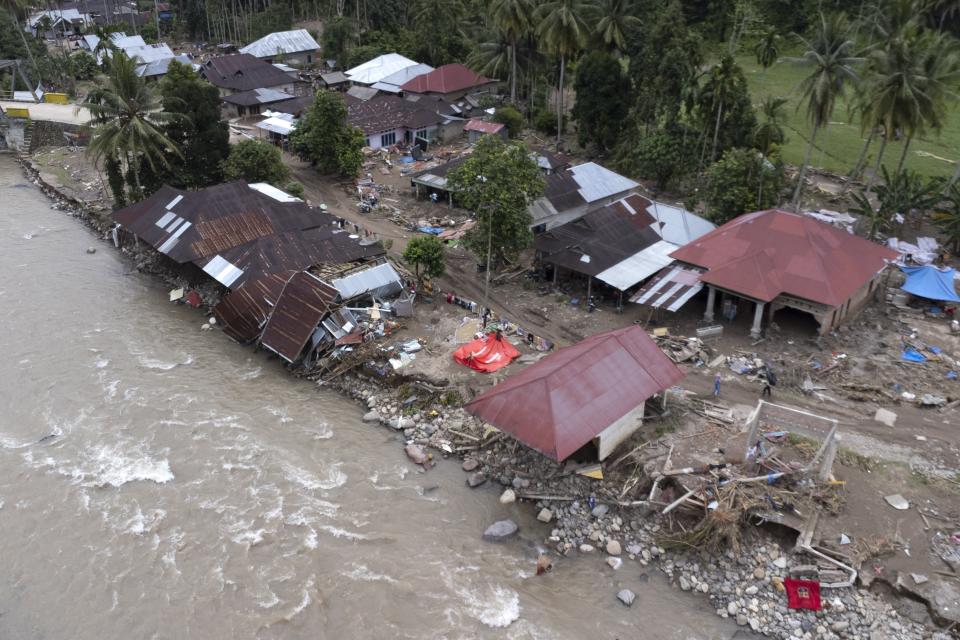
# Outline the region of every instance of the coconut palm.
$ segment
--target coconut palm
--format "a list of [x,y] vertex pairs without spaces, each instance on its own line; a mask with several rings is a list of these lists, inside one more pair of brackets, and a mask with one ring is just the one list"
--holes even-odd
[[760,112],[764,119],[759,122],[754,132],[754,146],[765,156],[769,155],[774,145],[781,145],[785,140],[783,125],[785,118],[784,107],[788,100],[782,97],[767,96],[761,103]]
[[711,68],[707,75],[703,90],[704,94],[710,99],[710,103],[715,106],[715,124],[710,159],[711,163],[715,160],[723,111],[725,106],[736,90],[740,74],[732,54],[724,54],[718,63]]
[[793,199],[793,208],[798,210],[805,173],[814,147],[817,134],[829,121],[837,101],[844,95],[847,85],[858,78],[854,65],[861,60],[854,56],[854,42],[849,36],[848,22],[843,14],[834,14],[827,16],[821,13],[817,27],[810,39],[797,36],[806,49],[801,60],[812,68],[811,73],[799,84],[803,99],[807,102],[807,113],[812,129],[804,161],[800,167],[798,180]]
[[537,9],[535,16],[539,22],[536,32],[546,50],[560,58],[560,70],[558,88],[558,106],[557,111],[558,127],[556,144],[559,149],[561,143],[564,109],[564,101],[563,97],[565,66],[567,59],[579,53],[585,44],[591,31],[587,23],[587,17],[592,13],[593,5],[583,0],[548,0]]
[[509,42],[511,102],[515,104],[517,97],[517,42],[527,35],[533,26],[534,0],[492,0],[489,6],[489,11],[494,21]]
[[145,83],[136,73],[136,63],[122,52],[114,52],[107,75],[101,77],[82,106],[89,110],[93,126],[88,152],[95,162],[105,158],[122,159],[129,186],[137,197],[143,196],[140,180],[140,169],[144,160],[152,170],[170,166],[171,157],[182,157],[180,150],[159,128],[165,120],[159,97],[154,87]]
[[[472,69],[481,74],[492,77],[501,77],[505,73],[512,74],[511,67],[513,60],[512,51],[513,47],[512,43],[504,33],[498,30],[494,38],[486,42],[479,43],[467,59],[467,65]],[[516,89],[512,86],[511,93]]]
[[632,0],[602,0],[599,7],[599,18],[595,30],[597,36],[601,42],[618,56],[622,54],[626,47],[626,34],[629,30],[639,27],[641,23],[639,18],[634,14],[635,10]]
[[781,37],[774,28],[769,27],[762,32],[761,36],[755,44],[753,50],[757,61],[763,69],[767,69],[773,65],[779,57],[780,48],[779,47]]

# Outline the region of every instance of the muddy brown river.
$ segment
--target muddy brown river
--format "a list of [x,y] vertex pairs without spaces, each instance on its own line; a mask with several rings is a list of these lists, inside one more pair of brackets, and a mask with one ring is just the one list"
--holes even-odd
[[[412,638],[611,638],[716,639],[733,637],[736,626],[713,615],[706,601],[675,590],[656,573],[629,561],[615,573],[598,558],[561,559],[547,577],[533,576],[537,545],[550,532],[521,505],[500,506],[494,489],[469,491],[457,463],[447,460],[426,474],[407,461],[393,432],[360,423],[360,407],[285,374],[275,360],[232,343],[218,332],[201,332],[198,312],[167,303],[167,290],[155,280],[131,271],[131,264],[78,221],[57,210],[24,177],[10,156],[0,156],[0,354],[0,639],[93,639]],[[480,541],[484,526],[505,516],[521,523],[521,537],[503,546]],[[632,609],[622,606],[614,596],[624,586],[639,594]]]

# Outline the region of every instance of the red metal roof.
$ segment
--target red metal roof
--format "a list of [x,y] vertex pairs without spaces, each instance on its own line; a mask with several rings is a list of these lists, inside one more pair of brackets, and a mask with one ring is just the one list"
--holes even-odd
[[291,363],[297,360],[314,331],[329,311],[330,306],[340,295],[336,289],[308,272],[299,272],[287,281],[264,327],[260,342],[264,346]]
[[494,134],[500,132],[505,126],[501,123],[486,122],[479,119],[470,119],[464,127],[464,131],[476,131],[488,134]]
[[474,72],[462,64],[455,63],[441,66],[428,73],[415,77],[403,85],[400,90],[413,93],[435,93],[446,94],[484,85],[495,81]]
[[650,397],[670,387],[683,378],[683,374],[638,325],[627,327],[593,336],[575,345],[559,350],[495,386],[466,405],[470,413],[510,434],[532,448],[555,460],[562,461]]
[[769,302],[782,293],[834,307],[841,305],[897,255],[894,251],[809,217],[780,210],[767,210],[740,216],[672,253],[674,259],[708,269],[700,281],[756,300]]

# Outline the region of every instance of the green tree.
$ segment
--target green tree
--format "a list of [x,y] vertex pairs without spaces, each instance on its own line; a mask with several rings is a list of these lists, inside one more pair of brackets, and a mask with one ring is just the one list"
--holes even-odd
[[461,0],[415,0],[413,7],[413,22],[421,48],[416,57],[431,65],[438,66],[465,58],[467,53],[466,41],[461,27],[466,10]]
[[314,102],[300,120],[290,139],[293,148],[311,160],[320,172],[324,174],[338,173],[345,176],[356,176],[362,163],[362,150],[365,140],[362,133],[347,122],[347,109],[341,94],[333,91],[318,91]]
[[166,75],[160,83],[163,110],[168,115],[164,130],[168,138],[180,147],[184,159],[171,168],[167,181],[176,186],[195,189],[212,185],[222,181],[221,163],[230,155],[229,131],[226,123],[221,120],[220,108],[221,102],[217,88],[199,77],[190,66],[172,60]]
[[98,64],[91,54],[81,51],[70,56],[69,61],[69,71],[74,78],[78,80],[91,80],[99,74],[100,70]]
[[514,258],[532,243],[531,218],[528,209],[531,203],[543,194],[544,178],[535,161],[530,158],[527,149],[520,142],[505,142],[496,136],[485,136],[479,140],[473,153],[461,165],[450,172],[448,182],[459,202],[477,216],[477,225],[467,233],[464,239],[465,245],[483,261],[489,257],[496,265]]
[[533,18],[534,4],[533,0],[491,0],[488,11],[509,44],[508,54],[510,69],[510,97],[511,103],[516,104],[517,96],[517,43],[531,31],[533,24]]
[[591,32],[586,20],[592,12],[593,5],[583,0],[548,0],[537,8],[536,16],[539,21],[536,33],[545,49],[560,58],[560,67],[558,87],[557,132],[556,145],[560,148],[563,127],[561,119],[564,114],[564,78],[566,61],[581,51]]
[[783,127],[785,117],[784,106],[787,102],[787,98],[768,96],[761,102],[760,112],[763,119],[758,123],[753,136],[755,147],[766,156],[777,146],[782,146],[786,139]]
[[497,109],[492,119],[495,122],[505,124],[510,138],[515,138],[521,133],[523,126],[523,116],[513,106],[504,106]]
[[646,134],[640,127],[634,129],[634,135],[625,138],[619,150],[618,165],[625,173],[655,180],[658,189],[665,190],[674,187],[690,176],[696,166],[697,161],[693,143],[698,137],[698,132],[675,118],[661,124]]
[[754,45],[753,52],[759,65],[764,69],[770,68],[779,59],[781,37],[773,27],[765,28]]
[[747,146],[757,125],[750,98],[749,89],[743,71],[736,63],[732,55],[724,54],[719,61],[707,74],[700,92],[699,107],[705,130],[713,129],[711,152],[707,163],[712,163],[718,154],[730,148]]
[[416,276],[419,280],[423,276],[432,278],[442,276],[445,271],[445,265],[444,246],[443,242],[433,235],[417,236],[410,240],[402,254],[404,261],[414,266]]
[[231,147],[229,155],[222,165],[223,176],[226,181],[243,180],[249,183],[256,183],[265,182],[282,189],[289,178],[289,170],[283,162],[280,150],[276,146],[257,140],[245,140]]
[[145,195],[140,182],[140,170],[144,164],[154,171],[170,167],[173,159],[183,159],[180,149],[162,130],[168,118],[161,112],[159,99],[154,87],[146,84],[136,73],[136,63],[121,52],[116,52],[111,59],[107,75],[101,78],[88,95],[87,100],[82,106],[90,111],[93,130],[87,152],[96,162],[105,158],[115,158],[122,162],[132,200],[138,200]]
[[722,224],[742,214],[769,208],[779,203],[780,193],[783,187],[784,177],[783,167],[779,160],[766,158],[754,149],[738,148],[726,151],[721,158],[708,169],[708,187],[706,197],[710,219],[717,224]]
[[595,144],[601,153],[613,148],[619,138],[620,132],[630,108],[631,83],[623,73],[620,63],[607,53],[600,51],[593,51],[578,63],[575,84],[576,99],[572,115],[578,122],[578,133],[580,146]]
[[837,102],[844,94],[848,84],[858,79],[854,66],[860,60],[854,56],[855,42],[849,37],[849,26],[845,16],[839,13],[828,16],[821,14],[816,30],[811,38],[798,37],[805,48],[802,61],[813,69],[800,85],[800,91],[807,104],[807,115],[811,125],[811,134],[804,160],[801,165],[793,200],[794,210],[798,210],[805,176],[819,130],[827,125]]
[[626,49],[627,34],[632,30],[638,29],[642,23],[636,15],[636,9],[633,5],[632,0],[600,0],[599,9],[599,19],[596,25],[595,31],[599,40],[610,52],[619,57]]
[[350,46],[350,40],[353,36],[355,29],[348,18],[339,16],[325,22],[322,37],[322,50],[325,57],[335,59],[342,68],[349,68],[344,66]]

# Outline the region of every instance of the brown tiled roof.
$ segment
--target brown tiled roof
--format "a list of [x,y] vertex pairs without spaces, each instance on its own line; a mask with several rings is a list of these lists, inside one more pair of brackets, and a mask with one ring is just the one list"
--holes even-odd
[[216,86],[236,91],[245,91],[258,88],[268,88],[292,83],[293,79],[276,67],[249,54],[233,54],[210,59],[201,67],[200,75]]
[[390,131],[399,128],[417,129],[441,124],[446,119],[434,111],[418,104],[393,95],[380,95],[366,101],[347,100],[348,118],[350,124],[360,129],[367,135]]

